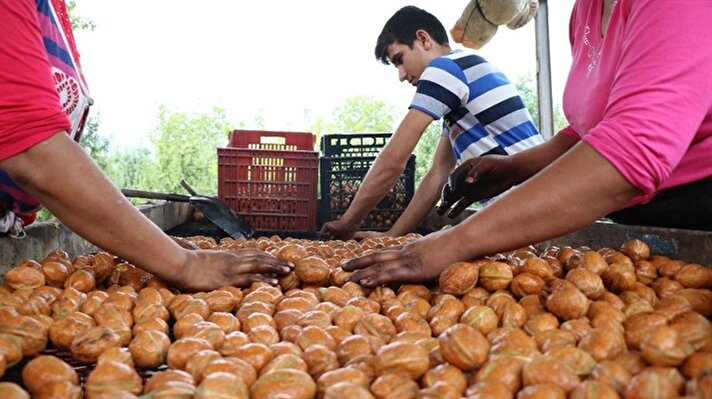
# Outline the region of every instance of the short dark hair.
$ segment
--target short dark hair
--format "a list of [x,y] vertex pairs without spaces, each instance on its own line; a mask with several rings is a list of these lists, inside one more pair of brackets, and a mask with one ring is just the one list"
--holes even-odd
[[387,65],[390,64],[387,51],[389,44],[398,43],[408,45],[411,49],[416,39],[416,32],[421,29],[426,31],[439,45],[448,45],[448,39],[447,33],[443,25],[435,16],[420,8],[413,6],[405,6],[396,12],[386,23],[378,38],[375,50],[376,59]]

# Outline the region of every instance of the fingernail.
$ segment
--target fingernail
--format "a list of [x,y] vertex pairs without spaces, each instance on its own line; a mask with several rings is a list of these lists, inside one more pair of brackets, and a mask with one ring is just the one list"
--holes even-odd
[[288,267],[282,267],[282,270],[285,272],[289,272],[291,269]]
[[278,282],[278,280],[274,279],[270,279],[269,282],[271,284],[277,284]]

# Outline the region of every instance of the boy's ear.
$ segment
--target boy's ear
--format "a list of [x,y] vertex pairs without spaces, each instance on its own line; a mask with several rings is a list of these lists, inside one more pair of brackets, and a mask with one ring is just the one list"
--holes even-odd
[[430,48],[432,44],[432,38],[427,31],[423,30],[424,29],[421,29],[417,30],[415,35],[416,37],[415,41],[421,43],[421,44],[426,50]]

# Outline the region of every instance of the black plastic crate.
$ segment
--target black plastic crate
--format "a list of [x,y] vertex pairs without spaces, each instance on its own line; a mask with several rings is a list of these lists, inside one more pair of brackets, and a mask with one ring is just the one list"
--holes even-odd
[[[376,157],[320,157],[320,182],[321,198],[319,202],[319,223],[322,224],[329,221],[339,219],[347,209],[354,197],[367,172],[374,161]],[[415,186],[415,155],[411,155],[403,172],[396,182],[393,188],[368,215],[359,230],[387,231],[403,212],[413,197]]]
[[375,157],[385,145],[393,133],[339,133],[337,134],[329,134],[321,136],[321,149],[324,157],[331,158],[356,157]]

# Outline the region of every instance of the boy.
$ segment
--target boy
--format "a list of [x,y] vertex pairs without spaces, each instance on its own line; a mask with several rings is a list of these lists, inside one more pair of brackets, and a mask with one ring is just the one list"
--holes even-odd
[[406,81],[417,88],[408,112],[387,144],[378,155],[351,204],[340,220],[324,224],[321,233],[324,238],[350,238],[370,211],[393,186],[405,167],[407,161],[424,132],[433,120],[443,119],[443,127],[431,168],[423,179],[408,207],[389,231],[384,233],[360,232],[358,238],[374,237],[381,235],[398,236],[412,231],[436,204],[443,186],[457,163],[479,156],[497,155],[502,156],[513,154],[544,142],[516,89],[500,71],[477,55],[450,48],[445,28],[436,17],[422,9],[412,6],[406,6],[395,13],[386,23],[378,38],[375,53],[376,58],[386,65],[392,64],[397,68],[400,81]]

